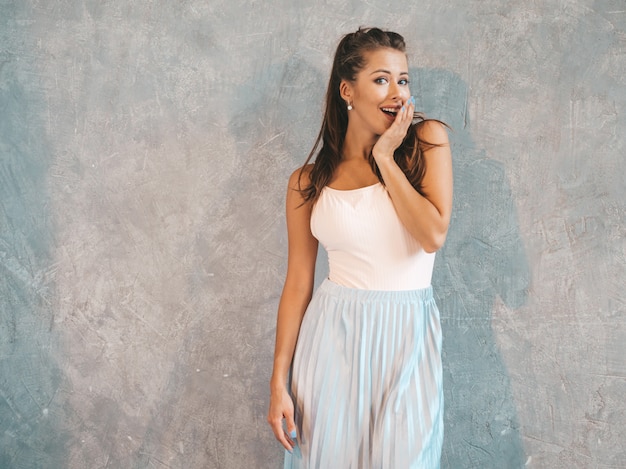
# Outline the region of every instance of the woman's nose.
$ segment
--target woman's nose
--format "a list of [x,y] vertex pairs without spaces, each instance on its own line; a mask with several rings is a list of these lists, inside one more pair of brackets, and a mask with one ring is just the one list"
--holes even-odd
[[398,99],[404,100],[407,99],[410,94],[410,93],[406,87],[403,87],[396,83],[391,83],[390,87],[389,88],[389,96],[393,99],[399,100]]

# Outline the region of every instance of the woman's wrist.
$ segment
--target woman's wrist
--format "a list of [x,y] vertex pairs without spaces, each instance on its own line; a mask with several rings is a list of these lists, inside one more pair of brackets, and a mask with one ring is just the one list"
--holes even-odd
[[383,150],[379,150],[373,149],[372,151],[372,155],[375,160],[379,165],[388,162],[394,162],[394,156],[393,152],[387,152]]
[[287,378],[285,375],[284,377],[280,375],[272,375],[272,376],[270,380],[270,391],[273,392],[277,391],[281,391],[286,388],[287,384]]
[[380,171],[383,177],[391,171],[395,170],[395,168],[399,168],[397,164],[394,159],[393,154],[389,155],[381,154],[377,155],[373,153],[372,156],[373,156]]

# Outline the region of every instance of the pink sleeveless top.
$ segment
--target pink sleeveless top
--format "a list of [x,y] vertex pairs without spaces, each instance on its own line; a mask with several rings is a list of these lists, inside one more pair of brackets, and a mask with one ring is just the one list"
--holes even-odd
[[435,253],[426,253],[421,246],[409,233],[400,220],[385,187],[380,182],[371,186],[350,190],[340,190],[324,187],[312,210],[311,221],[311,232],[327,250],[329,263],[329,280],[347,287],[371,290],[413,290],[429,287],[431,282]]

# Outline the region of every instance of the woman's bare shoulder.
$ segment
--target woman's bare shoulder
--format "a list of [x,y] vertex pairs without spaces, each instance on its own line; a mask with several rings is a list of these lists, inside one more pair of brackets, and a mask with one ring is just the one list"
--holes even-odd
[[289,179],[289,188],[295,189],[299,190],[308,186],[310,182],[310,175],[313,168],[315,164],[307,164],[295,170],[291,175]]
[[449,142],[447,128],[445,124],[440,121],[431,119],[427,119],[416,125],[416,131],[419,139],[433,145],[447,145]]

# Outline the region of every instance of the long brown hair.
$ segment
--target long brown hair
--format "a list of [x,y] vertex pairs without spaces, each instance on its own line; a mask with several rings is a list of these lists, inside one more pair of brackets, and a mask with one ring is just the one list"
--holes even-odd
[[[301,179],[303,170],[317,152],[315,162],[309,174],[310,182],[306,187],[298,186],[305,202],[316,201],[324,187],[329,184],[335,171],[341,160],[341,155],[348,124],[348,112],[345,103],[340,95],[340,84],[342,80],[354,81],[358,72],[366,66],[365,53],[382,48],[391,48],[406,54],[406,47],[404,39],[400,34],[375,28],[359,28],[356,32],[347,34],[341,38],[336,51],[326,94],[324,115],[321,129],[300,173]],[[427,120],[422,113],[415,113],[414,120],[410,127],[404,140],[394,154],[394,159],[414,187],[421,192],[425,168],[423,152],[434,145],[419,139],[417,133],[417,126]],[[370,153],[369,160],[372,169],[382,183],[384,182],[372,155]]]

